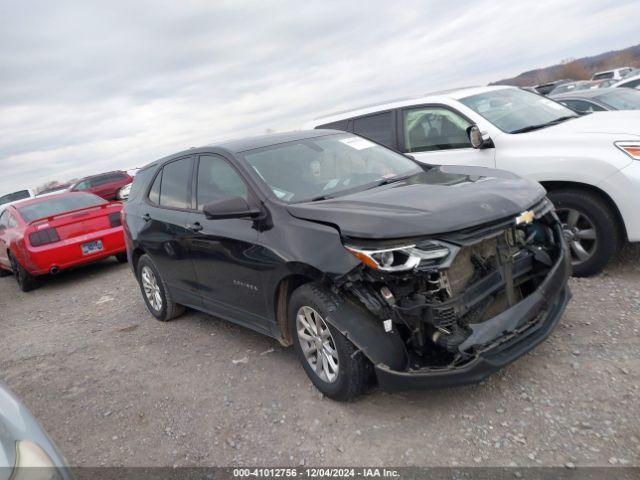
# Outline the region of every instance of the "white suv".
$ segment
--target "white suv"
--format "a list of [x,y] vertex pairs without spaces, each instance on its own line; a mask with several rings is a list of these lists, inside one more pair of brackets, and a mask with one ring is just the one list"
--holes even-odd
[[625,240],[640,242],[640,112],[628,111],[596,112],[582,117],[553,100],[513,87],[480,87],[446,92],[374,106],[322,118],[310,123],[305,127],[336,129],[356,133],[401,152],[412,155],[416,160],[432,164],[454,164],[475,165],[503,169],[541,182],[548,192],[565,226],[566,238],[571,249],[575,276],[585,276],[600,272]]
[[598,72],[592,76],[591,80],[600,80],[609,79],[618,80],[622,79],[633,70],[631,67],[621,67],[623,68],[618,68],[610,70]]

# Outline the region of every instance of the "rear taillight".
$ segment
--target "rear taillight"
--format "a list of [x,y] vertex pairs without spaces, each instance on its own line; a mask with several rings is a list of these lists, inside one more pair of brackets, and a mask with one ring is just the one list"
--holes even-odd
[[108,215],[109,220],[111,227],[115,227],[123,225],[122,224],[120,212],[116,212]]
[[48,228],[38,231],[34,232],[29,235],[29,240],[32,246],[39,246],[47,244],[56,242],[60,240],[58,234],[54,228]]

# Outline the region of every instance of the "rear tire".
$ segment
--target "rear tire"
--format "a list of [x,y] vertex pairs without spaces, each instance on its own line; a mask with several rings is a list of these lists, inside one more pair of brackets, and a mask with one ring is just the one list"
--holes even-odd
[[119,263],[123,264],[128,262],[127,255],[126,251],[115,255],[115,257]]
[[[371,371],[369,360],[344,336],[326,320],[330,313],[338,307],[340,301],[332,294],[317,284],[305,284],[294,291],[289,302],[288,315],[290,333],[297,356],[312,383],[325,395],[335,400],[344,401],[353,400],[364,392],[369,382]],[[317,366],[324,354],[323,366]],[[297,318],[302,314],[302,320]],[[310,328],[304,327],[311,324]]]
[[12,265],[14,274],[20,288],[24,292],[28,292],[33,290],[37,288],[39,284],[38,280],[33,276],[10,254],[9,258]]
[[579,277],[590,276],[601,272],[618,250],[621,240],[620,230],[615,214],[607,203],[595,194],[584,190],[558,190],[549,192],[549,197],[555,205],[558,215],[563,223],[567,245],[571,254],[574,276]]
[[149,310],[155,318],[161,321],[169,321],[179,316],[184,313],[185,307],[174,302],[169,289],[151,258],[146,254],[139,258],[137,269],[137,277],[143,298]]

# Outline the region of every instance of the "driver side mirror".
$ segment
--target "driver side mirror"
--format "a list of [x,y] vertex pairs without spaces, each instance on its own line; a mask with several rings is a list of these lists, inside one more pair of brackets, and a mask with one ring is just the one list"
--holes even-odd
[[203,212],[206,218],[211,220],[216,219],[243,218],[246,217],[258,217],[261,213],[260,209],[253,208],[241,197],[228,195],[230,196],[224,196],[208,204],[203,207]]
[[490,148],[494,147],[493,142],[489,135],[485,132],[481,132],[478,126],[474,124],[467,129],[467,133],[470,141],[473,148],[478,149]]

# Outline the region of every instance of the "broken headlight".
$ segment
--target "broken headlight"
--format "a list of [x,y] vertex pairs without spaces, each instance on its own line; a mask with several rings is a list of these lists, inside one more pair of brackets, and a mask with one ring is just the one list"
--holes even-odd
[[409,245],[378,249],[366,249],[351,245],[345,245],[345,248],[353,255],[366,265],[374,269],[378,269],[386,271],[406,271],[416,268],[422,261],[426,261],[430,262],[439,261],[447,257],[451,252],[447,246],[438,242],[429,241],[420,243],[420,245]]

